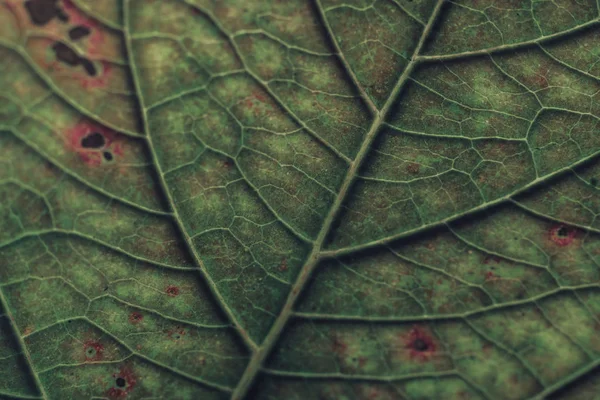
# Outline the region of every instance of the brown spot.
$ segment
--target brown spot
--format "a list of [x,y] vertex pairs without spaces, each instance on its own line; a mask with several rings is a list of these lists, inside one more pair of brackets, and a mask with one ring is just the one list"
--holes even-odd
[[142,314],[138,312],[132,312],[129,316],[129,322],[132,324],[137,324],[143,321],[144,317],[143,314]]
[[414,175],[418,174],[420,170],[420,165],[415,163],[409,163],[406,168],[407,172],[408,172]]
[[175,297],[179,295],[179,289],[178,287],[173,285],[169,285],[165,290],[166,293],[171,297]]
[[185,329],[180,327],[175,327],[177,328],[168,331],[167,333],[169,338],[173,340],[177,341],[181,339],[186,335],[186,331]]
[[279,265],[278,269],[280,272],[284,272],[288,270],[288,267],[286,258],[283,258],[281,261],[280,265]]
[[340,337],[336,336],[333,339],[332,348],[332,352],[339,355],[343,355],[346,353],[348,346]]

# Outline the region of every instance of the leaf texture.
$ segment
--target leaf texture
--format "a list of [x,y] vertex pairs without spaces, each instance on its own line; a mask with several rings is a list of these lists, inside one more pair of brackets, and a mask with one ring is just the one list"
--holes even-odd
[[600,143],[600,5],[594,0],[0,0],[0,369],[0,398],[15,399],[320,399],[324,400],[465,399],[595,399],[600,385],[600,230],[599,215]]

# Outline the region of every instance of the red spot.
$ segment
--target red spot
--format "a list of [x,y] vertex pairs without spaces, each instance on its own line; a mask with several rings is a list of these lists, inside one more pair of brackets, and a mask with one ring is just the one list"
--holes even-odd
[[406,168],[407,172],[411,173],[412,174],[418,174],[420,170],[420,165],[415,163],[409,163]]
[[113,386],[108,390],[108,394],[109,398],[113,399],[117,399],[124,398],[133,390],[137,382],[137,378],[130,367],[124,365],[119,371],[119,372],[112,375],[113,381]]
[[404,347],[408,352],[411,359],[415,359],[419,361],[426,361],[436,352],[437,346],[432,336],[420,327],[416,326],[411,329],[407,335],[403,337]]
[[179,295],[179,288],[175,286],[171,285],[170,285],[166,288],[165,292],[168,293],[166,294],[172,297],[175,297]]
[[565,225],[555,225],[549,230],[549,234],[550,240],[559,246],[563,247],[568,245],[573,242],[576,235],[576,230]]
[[[123,152],[117,133],[109,128],[103,126],[86,120],[78,123],[71,128],[66,130],[66,144],[69,149],[76,152],[84,163],[90,166],[96,166],[101,165],[104,161],[103,152],[109,151],[114,155],[122,156]],[[104,138],[104,146],[97,148],[87,148],[83,147],[82,142],[86,137],[93,133],[99,133]]]
[[486,281],[494,279],[495,277],[494,273],[492,271],[488,271],[485,276],[485,279]]
[[132,312],[129,316],[129,322],[132,324],[136,324],[141,323],[144,317],[143,314],[142,314],[138,312]]
[[84,344],[84,349],[83,347],[85,359],[87,361],[98,361],[102,360],[103,356],[104,346],[100,342],[92,340],[87,340]]

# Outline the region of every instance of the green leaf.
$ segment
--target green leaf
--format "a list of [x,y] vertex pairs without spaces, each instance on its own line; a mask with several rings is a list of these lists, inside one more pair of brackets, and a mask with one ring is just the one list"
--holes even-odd
[[600,3],[592,0],[285,0],[0,0],[0,397],[22,399],[192,399],[327,400],[596,398],[600,385],[600,195]]

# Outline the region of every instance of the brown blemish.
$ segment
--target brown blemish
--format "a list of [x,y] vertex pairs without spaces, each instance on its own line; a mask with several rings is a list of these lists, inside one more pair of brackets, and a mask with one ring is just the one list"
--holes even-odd
[[420,170],[420,165],[415,163],[409,163],[406,167],[406,171],[414,175],[418,174]]
[[180,291],[178,287],[173,285],[169,285],[165,290],[166,294],[170,296],[170,297],[174,297],[178,296]]
[[167,333],[169,338],[175,341],[177,341],[181,339],[186,335],[186,331],[185,329],[180,327],[175,327],[177,328],[168,331]]
[[132,324],[137,324],[143,321],[144,317],[143,314],[142,314],[138,312],[132,312],[129,316],[129,322]]
[[280,272],[284,272],[288,270],[287,258],[283,258],[281,261],[280,265],[279,265],[278,269]]
[[338,355],[345,355],[346,351],[347,351],[348,347],[347,343],[337,336],[336,335],[333,339],[332,346],[332,352]]

